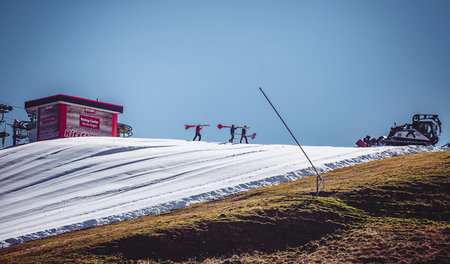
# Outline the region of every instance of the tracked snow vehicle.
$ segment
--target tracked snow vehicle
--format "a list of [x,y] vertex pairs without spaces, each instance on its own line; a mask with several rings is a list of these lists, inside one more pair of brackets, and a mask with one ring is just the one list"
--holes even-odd
[[364,141],[360,140],[356,143],[359,146],[393,146],[416,145],[435,145],[439,140],[439,136],[441,133],[441,122],[436,114],[415,114],[412,119],[412,124],[407,124],[392,127],[388,136],[382,136],[377,139],[371,138],[367,136]]

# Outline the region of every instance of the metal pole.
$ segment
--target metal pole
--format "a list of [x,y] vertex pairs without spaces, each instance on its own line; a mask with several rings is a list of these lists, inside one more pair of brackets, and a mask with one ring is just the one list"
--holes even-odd
[[[308,160],[315,171],[317,175],[316,182],[316,196],[318,196],[319,192],[324,189],[325,183],[320,174],[304,150],[287,125],[281,116],[278,112],[265,93],[260,86],[260,90],[275,112],[278,116],[293,138]],[[322,183],[322,187],[319,191],[319,181],[323,182]]]

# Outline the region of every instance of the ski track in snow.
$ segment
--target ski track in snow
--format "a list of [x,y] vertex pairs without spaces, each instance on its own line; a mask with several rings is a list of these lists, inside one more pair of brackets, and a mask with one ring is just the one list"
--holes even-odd
[[[151,214],[156,214],[260,187],[273,185],[313,175],[314,171],[297,146],[284,145],[226,144],[211,142],[193,142],[180,140],[124,138],[97,138],[71,138],[46,141],[0,150],[0,248],[12,245],[76,230]],[[410,146],[402,147],[354,148],[352,147],[320,147],[306,146],[304,149],[320,172],[394,156],[426,151],[440,151],[442,148]]]

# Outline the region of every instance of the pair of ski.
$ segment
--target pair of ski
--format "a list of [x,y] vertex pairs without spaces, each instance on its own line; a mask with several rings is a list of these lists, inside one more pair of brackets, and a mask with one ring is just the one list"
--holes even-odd
[[[250,135],[244,135],[244,136],[252,139],[253,140],[255,139],[256,135],[256,133],[254,133]],[[218,129],[227,128],[231,128],[231,126],[225,126],[221,124],[218,124]],[[193,127],[197,127],[197,125],[185,125],[185,129],[188,130],[188,129]],[[208,124],[204,125],[198,125],[201,127],[207,127],[210,125]],[[249,129],[251,127],[244,127],[245,129]],[[243,128],[241,127],[235,127],[238,128]]]
[[[197,126],[197,125],[185,125],[185,129],[188,130],[188,129],[193,127],[197,127]],[[199,126],[202,127],[209,127],[209,124],[205,124],[207,125],[198,125]]]

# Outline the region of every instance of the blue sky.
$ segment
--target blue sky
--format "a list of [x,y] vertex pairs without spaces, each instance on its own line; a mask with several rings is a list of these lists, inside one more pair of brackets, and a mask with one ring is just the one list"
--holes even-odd
[[[258,89],[262,87],[301,143],[307,145],[353,146],[357,139],[369,134],[373,136],[386,135],[394,122],[401,124],[410,122],[414,113],[437,113],[444,125],[440,145],[449,142],[450,113],[450,1],[419,1],[407,0],[385,1],[336,0],[324,1],[171,1],[99,1],[44,1],[0,0],[0,102],[22,107],[25,101],[57,94],[65,94],[122,105],[125,109],[118,121],[133,126],[135,137],[156,138],[193,139],[194,130],[184,130],[184,124],[212,124],[202,132],[203,140],[225,142],[229,137],[229,131],[216,129],[217,124],[247,125],[258,134],[253,143],[276,144],[295,144]],[[24,109],[15,108],[7,118],[26,119]]]

